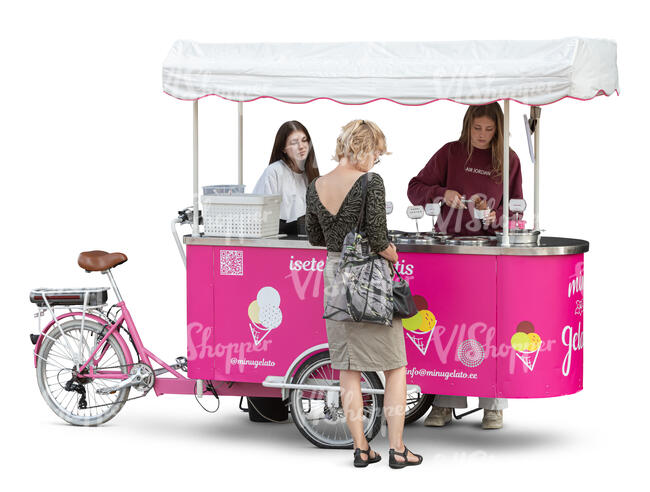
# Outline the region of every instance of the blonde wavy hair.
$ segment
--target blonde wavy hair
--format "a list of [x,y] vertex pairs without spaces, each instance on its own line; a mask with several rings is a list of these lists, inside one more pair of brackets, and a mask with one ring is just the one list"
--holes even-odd
[[391,153],[387,151],[385,135],[378,126],[374,122],[366,120],[354,120],[343,126],[336,143],[336,153],[333,159],[339,163],[344,156],[353,163],[358,164],[366,161],[369,156],[373,156],[377,151],[381,155],[387,155]]

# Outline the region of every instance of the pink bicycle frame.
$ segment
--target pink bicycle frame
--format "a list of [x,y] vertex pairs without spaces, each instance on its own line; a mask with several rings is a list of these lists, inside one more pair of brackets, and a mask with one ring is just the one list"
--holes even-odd
[[[113,335],[117,338],[127,357],[127,365],[131,365],[133,360],[126,344],[117,330],[124,324],[130,333],[133,344],[141,362],[151,365],[152,360],[171,373],[175,377],[155,377],[154,391],[157,396],[165,394],[196,394],[196,381],[182,375],[144,346],[129,311],[124,301],[120,301],[116,305],[122,310],[119,318],[109,326],[107,333],[78,371],[82,371],[87,368],[89,372],[83,376],[98,379],[113,379],[124,380],[130,375],[121,372],[111,371],[95,371],[94,366],[100,362],[105,352],[100,352],[107,342],[109,337]],[[273,388],[265,388],[258,384],[237,382],[230,383],[226,386],[219,386],[219,394],[225,396],[229,395],[236,396],[244,395],[253,396],[279,396],[278,390]],[[67,317],[80,316],[84,313],[67,313],[57,318],[57,321]],[[105,323],[105,320],[92,315],[86,314],[86,318]],[[203,388],[203,394],[211,394],[207,388]],[[44,331],[49,330],[54,323],[53,321]],[[95,357],[99,352],[99,358]]]
[[95,348],[84,364],[78,368],[79,372],[88,369],[87,377],[99,379],[126,379],[129,375],[120,372],[110,371],[95,371],[94,368],[101,360],[105,351],[100,352],[98,359],[95,357],[105,345],[110,337],[124,324],[130,335],[137,354],[142,362],[152,367],[151,359],[176,377],[174,378],[156,378],[154,389],[157,395],[172,392],[167,390],[177,388],[178,382],[185,383],[181,386],[187,385],[193,388],[194,382],[184,376],[167,364],[144,346],[128,309],[124,301],[117,302],[117,305],[121,311],[119,318],[109,327],[108,331],[102,340]]

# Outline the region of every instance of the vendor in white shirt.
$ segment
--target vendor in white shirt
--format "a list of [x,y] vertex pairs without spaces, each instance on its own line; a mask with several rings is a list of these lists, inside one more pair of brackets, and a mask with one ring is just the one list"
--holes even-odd
[[313,179],[320,176],[310,135],[306,128],[299,121],[288,121],[281,125],[276,135],[269,166],[265,170],[259,179],[253,190],[253,194],[281,195],[282,199],[280,211],[280,233],[293,235],[300,234],[306,234],[304,224],[304,217],[306,209],[306,196],[307,188]]

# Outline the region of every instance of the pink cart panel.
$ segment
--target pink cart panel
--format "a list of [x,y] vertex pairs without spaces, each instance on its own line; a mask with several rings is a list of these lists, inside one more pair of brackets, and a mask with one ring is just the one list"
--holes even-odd
[[[511,256],[411,253],[400,253],[399,271],[409,282],[419,310],[418,315],[403,321],[407,355],[407,382],[419,385],[424,393],[492,397],[523,398],[548,397],[574,393],[582,389],[583,348],[583,254],[551,256]],[[269,376],[284,376],[300,354],[327,341],[323,309],[323,272],[326,256],[325,250],[312,249],[187,245],[188,365],[190,378],[253,383],[261,383]]]

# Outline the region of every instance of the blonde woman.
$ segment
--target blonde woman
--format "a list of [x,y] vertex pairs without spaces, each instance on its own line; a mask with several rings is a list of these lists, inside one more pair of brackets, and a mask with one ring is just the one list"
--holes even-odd
[[[384,135],[377,125],[370,121],[356,120],[344,126],[337,140],[335,160],[339,163],[333,171],[314,180],[307,190],[306,226],[310,244],[328,247],[327,260],[324,273],[325,303],[329,292],[340,286],[333,285],[334,273],[339,265],[344,236],[355,229],[362,205],[362,176],[368,173],[364,229],[371,249],[392,263],[396,263],[398,258],[395,246],[387,240],[384,185],[381,176],[369,172],[379,161],[380,156],[386,153],[386,143]],[[384,413],[387,419],[390,448],[389,466],[396,468],[421,464],[422,457],[412,453],[405,447],[402,439],[406,398],[406,358],[403,332],[400,320],[395,319],[391,327],[367,323],[341,322],[326,320],[329,349],[333,368],[340,371],[341,396],[347,424],[353,439],[355,467],[364,467],[381,459],[379,454],[371,450],[363,431],[363,409],[360,376],[360,371],[383,371],[386,379],[384,402]]]

